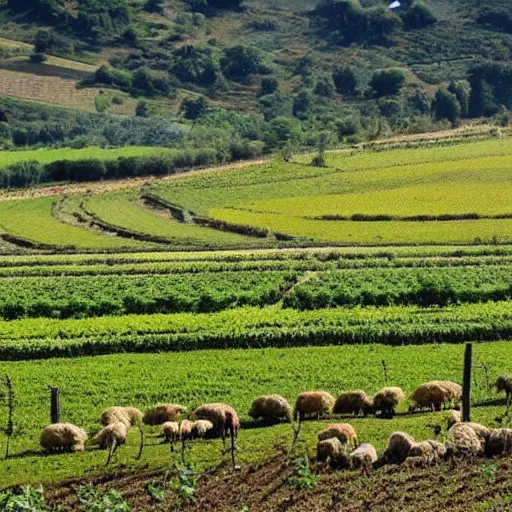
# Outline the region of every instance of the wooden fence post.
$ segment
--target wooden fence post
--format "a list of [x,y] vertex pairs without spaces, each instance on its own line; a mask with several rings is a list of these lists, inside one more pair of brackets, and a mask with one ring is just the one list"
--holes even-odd
[[462,418],[464,422],[471,422],[471,385],[472,363],[472,351],[473,347],[472,343],[466,343],[465,348],[464,364],[463,385],[462,408]]
[[51,386],[49,386],[50,393],[51,397],[51,406],[50,410],[51,424],[60,423],[60,407],[59,388]]

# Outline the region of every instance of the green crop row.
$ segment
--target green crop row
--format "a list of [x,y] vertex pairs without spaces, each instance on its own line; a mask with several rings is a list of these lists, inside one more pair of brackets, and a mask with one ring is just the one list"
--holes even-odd
[[38,359],[52,357],[72,357],[123,352],[147,352],[268,347],[315,346],[377,343],[393,345],[435,343],[439,342],[456,343],[472,340],[508,339],[512,337],[512,310],[510,301],[484,304],[467,304],[442,308],[425,308],[406,306],[305,311],[284,310],[277,307],[232,309],[208,314],[140,315],[84,319],[58,320],[42,318],[1,323],[0,360]]
[[348,270],[320,273],[295,287],[285,298],[284,303],[285,307],[300,309],[312,309],[361,305],[366,306],[370,305],[381,306],[396,304],[439,305],[462,302],[479,302],[507,300],[512,297],[512,282],[511,267],[507,265],[490,267],[422,268],[407,269],[409,268]]
[[297,280],[297,274],[285,272],[226,272],[179,275],[151,276],[109,276],[58,278],[12,278],[0,280],[0,316],[9,320],[25,317],[74,318],[109,315],[167,313],[186,311],[191,312],[209,312],[246,305],[259,306],[275,303],[280,299],[284,291],[290,288]]

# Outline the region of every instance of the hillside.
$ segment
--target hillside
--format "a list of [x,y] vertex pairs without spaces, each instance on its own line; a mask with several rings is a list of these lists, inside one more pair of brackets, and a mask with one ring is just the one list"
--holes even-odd
[[[225,143],[213,142],[220,152],[227,144],[233,158],[251,156],[287,145],[292,149],[301,146],[334,145],[390,135],[394,132],[417,132],[438,129],[473,118],[498,116],[496,122],[509,123],[502,107],[512,107],[510,65],[512,46],[512,27],[505,3],[450,0],[405,1],[400,9],[392,12],[381,0],[304,0],[299,2],[250,0],[227,2],[200,0],[110,0],[106,2],[60,2],[53,0],[40,4],[5,0],[0,15],[0,95],[91,112],[128,115],[164,117],[194,127],[190,145],[209,145],[212,132]],[[59,112],[45,109],[44,133],[19,136],[26,114],[20,113],[24,105],[16,102],[2,108],[4,144],[70,144],[78,137],[68,125],[60,136],[46,134],[59,119]],[[85,130],[81,135],[81,144],[92,138],[112,144],[113,140]],[[40,117],[40,107],[33,105],[34,116]]]

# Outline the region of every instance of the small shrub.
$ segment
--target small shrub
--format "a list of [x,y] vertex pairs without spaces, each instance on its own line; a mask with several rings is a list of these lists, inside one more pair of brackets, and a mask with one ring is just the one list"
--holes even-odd
[[311,489],[316,486],[318,480],[317,476],[313,474],[310,468],[309,459],[307,456],[296,458],[293,476],[289,478],[289,483],[297,488],[302,490],[306,490]]

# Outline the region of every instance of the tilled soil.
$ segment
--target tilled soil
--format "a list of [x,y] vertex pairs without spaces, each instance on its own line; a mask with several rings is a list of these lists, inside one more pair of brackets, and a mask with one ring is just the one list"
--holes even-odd
[[[311,467],[318,477],[317,485],[307,490],[300,490],[288,482],[294,471],[294,460],[281,453],[261,464],[247,466],[234,471],[228,466],[219,467],[199,479],[195,503],[187,505],[179,504],[174,491],[169,491],[165,502],[157,504],[152,501],[146,490],[148,484],[169,481],[174,475],[162,471],[131,474],[110,474],[92,481],[101,491],[112,489],[119,490],[136,511],[162,510],[171,511],[177,510],[235,512],[245,510],[258,512],[271,511],[317,512],[325,511],[348,512],[496,512],[512,511],[512,458],[491,460],[481,459],[450,461],[432,467],[390,466],[375,470],[366,475],[358,471],[335,471],[324,465]],[[75,480],[48,490],[47,497],[51,504],[64,504],[72,510],[78,509],[76,488],[87,481]]]

